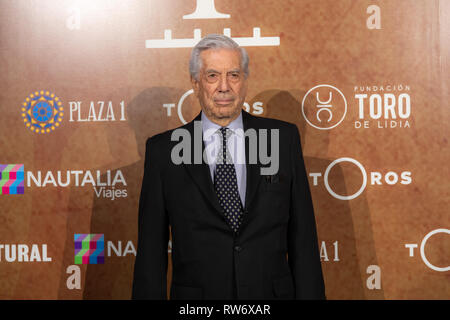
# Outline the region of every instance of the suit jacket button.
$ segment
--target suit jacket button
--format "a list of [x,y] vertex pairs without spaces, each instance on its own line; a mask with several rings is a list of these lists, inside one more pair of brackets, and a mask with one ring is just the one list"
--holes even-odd
[[234,249],[236,252],[240,252],[242,249],[242,247],[240,246],[235,246]]

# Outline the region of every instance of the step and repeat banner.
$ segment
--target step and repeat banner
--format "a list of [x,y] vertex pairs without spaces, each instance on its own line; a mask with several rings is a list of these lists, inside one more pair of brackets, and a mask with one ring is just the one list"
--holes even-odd
[[[275,118],[295,123],[299,129],[316,216],[320,253],[328,299],[450,299],[449,136],[449,99],[450,5],[448,1],[428,0],[319,0],[283,1],[261,0],[58,0],[0,0],[0,299],[130,299],[137,244],[138,201],[143,173],[145,142],[148,137],[190,122],[201,109],[192,93],[187,63],[192,48],[205,34],[216,33],[228,35],[248,51],[250,58],[249,90],[244,109],[256,116]],[[171,270],[169,241],[169,284]]]

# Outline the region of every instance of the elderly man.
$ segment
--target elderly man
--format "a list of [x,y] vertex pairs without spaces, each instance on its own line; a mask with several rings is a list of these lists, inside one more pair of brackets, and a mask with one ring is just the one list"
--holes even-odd
[[[325,293],[319,254],[313,208],[301,150],[299,133],[295,125],[278,120],[254,117],[242,109],[247,90],[249,58],[244,48],[239,47],[232,39],[221,35],[208,35],[193,48],[189,65],[192,85],[203,111],[193,121],[180,128],[159,134],[148,139],[146,147],[145,167],[139,206],[139,229],[133,288],[133,299],[165,299],[167,295],[166,281],[167,271],[167,245],[171,226],[173,272],[170,299],[324,299]],[[261,150],[271,150],[271,157],[279,162],[267,172],[267,157],[261,157]],[[195,140],[181,151],[179,139],[186,132]],[[195,146],[201,146],[201,155],[197,157]],[[250,139],[249,131],[255,133]]]

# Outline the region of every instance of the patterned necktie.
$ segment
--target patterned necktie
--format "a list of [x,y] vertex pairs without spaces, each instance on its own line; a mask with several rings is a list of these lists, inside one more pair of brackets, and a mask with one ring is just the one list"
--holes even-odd
[[242,211],[242,205],[239,193],[235,168],[227,148],[227,140],[231,135],[231,130],[227,128],[221,128],[220,133],[222,136],[222,148],[219,149],[214,176],[214,187],[225,216],[230,226],[235,233],[239,228],[241,223]]

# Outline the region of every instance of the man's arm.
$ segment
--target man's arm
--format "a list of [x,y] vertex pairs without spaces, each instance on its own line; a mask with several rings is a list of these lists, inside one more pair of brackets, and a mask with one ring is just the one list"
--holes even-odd
[[138,238],[137,254],[134,269],[134,275],[132,293],[132,299],[167,299],[167,255],[169,234],[167,214],[165,210],[161,175],[161,167],[159,166],[157,157],[159,153],[152,142],[153,138],[147,139],[144,170],[144,174],[141,191],[139,205]]
[[301,148],[300,137],[296,126],[292,126],[292,139],[290,151],[293,176],[291,191],[290,217],[288,231],[288,258],[290,267],[294,277],[295,285],[296,299],[325,299],[325,291],[320,259],[318,245],[316,226],[311,196]]

